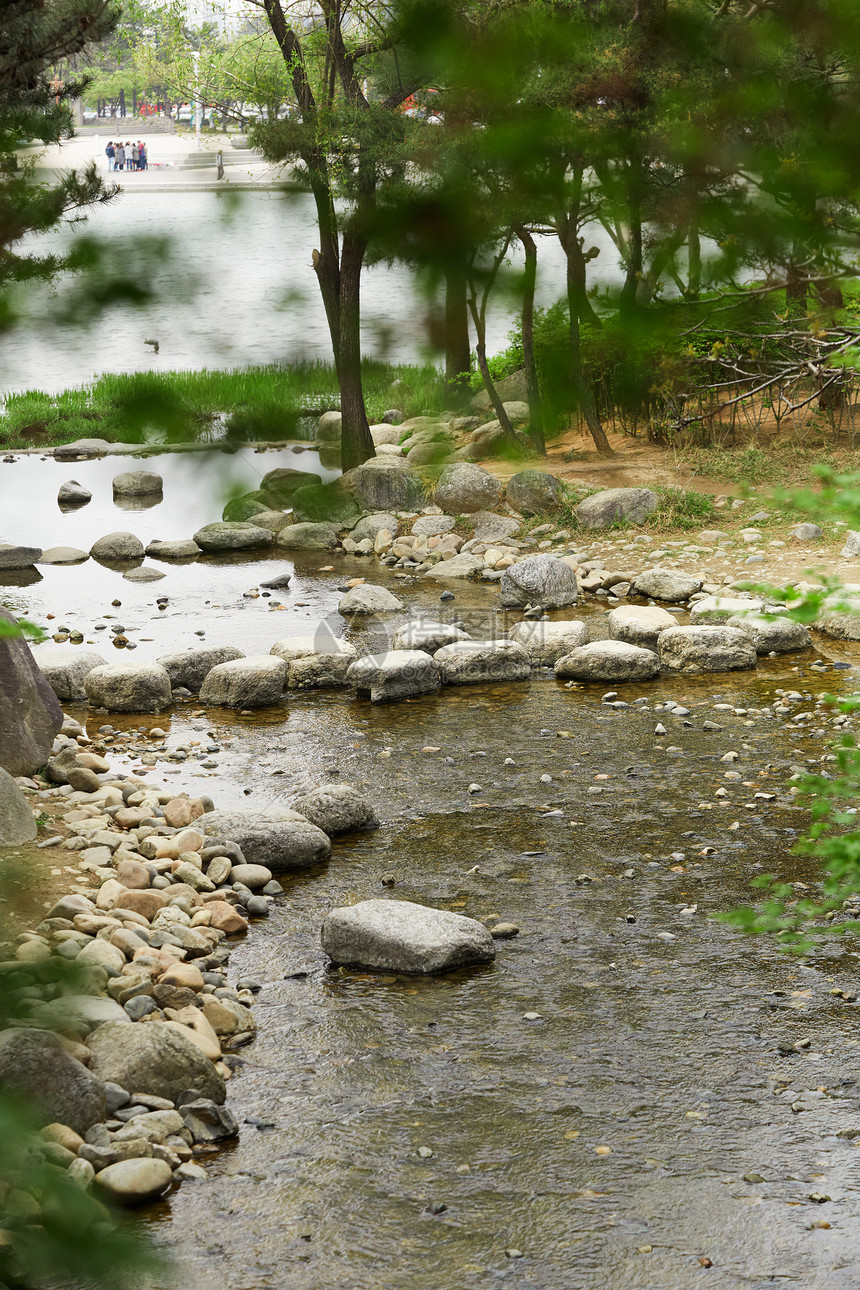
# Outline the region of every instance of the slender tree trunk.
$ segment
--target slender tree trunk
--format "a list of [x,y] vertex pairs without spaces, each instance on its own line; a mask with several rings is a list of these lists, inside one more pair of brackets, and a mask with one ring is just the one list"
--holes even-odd
[[374,456],[375,450],[368,424],[362,386],[360,328],[360,278],[367,244],[348,227],[344,234],[341,254],[339,311],[340,319],[337,370],[341,399],[341,453],[343,470],[347,471]]
[[594,400],[590,376],[584,366],[582,361],[580,324],[586,278],[585,259],[573,220],[566,220],[564,230],[563,244],[566,255],[569,320],[569,351],[571,384],[599,456],[610,457],[615,455],[605,434]]
[[534,344],[534,309],[537,267],[537,248],[531,233],[523,226],[516,230],[525,253],[525,265],[522,312],[522,335],[524,363],[529,409],[529,420],[530,436],[536,452],[542,455],[546,454],[543,420]]
[[506,436],[517,443],[515,432],[490,374],[486,351],[486,313],[488,301],[492,288],[510,243],[510,232],[500,252],[495,256],[492,268],[484,280],[480,304],[478,302],[476,279],[472,274],[469,278],[468,304],[476,332],[476,355],[484,386],[494,411]]
[[476,349],[477,359],[485,389],[489,397],[494,413],[506,435],[516,441],[516,436],[511,423],[491,376],[487,362],[485,341],[482,335],[477,342]]
[[642,169],[641,159],[637,156],[631,162],[627,172],[629,236],[625,278],[621,292],[620,301],[622,310],[635,308],[638,302],[643,275],[643,238],[641,209]]
[[459,406],[464,402],[468,384],[467,375],[471,366],[471,351],[468,318],[466,267],[458,263],[450,265],[446,273],[445,317],[446,382],[452,406]]
[[701,242],[699,232],[698,219],[696,216],[691,222],[688,233],[688,294],[690,299],[698,299],[701,290],[702,268]]

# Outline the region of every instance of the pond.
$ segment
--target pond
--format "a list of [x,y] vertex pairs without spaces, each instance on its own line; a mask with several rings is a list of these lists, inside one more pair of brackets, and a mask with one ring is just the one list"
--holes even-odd
[[[92,381],[103,373],[233,367],[331,358],[331,345],[310,255],[317,244],[311,197],[261,191],[230,195],[208,192],[123,193],[116,201],[91,213],[85,225],[46,236],[33,244],[42,252],[64,247],[82,232],[95,240],[110,267],[122,266],[155,296],[139,309],[123,302],[102,310],[91,327],[83,327],[84,310],[75,309],[75,325],[63,324],[61,305],[75,282],[27,292],[32,325],[15,327],[4,339],[0,368],[0,395],[31,388],[55,392]],[[367,356],[408,363],[423,361],[428,354],[427,303],[411,271],[401,265],[369,266],[363,280],[363,349]],[[539,300],[550,304],[564,293],[563,255],[554,239],[542,239]],[[516,304],[501,297],[488,319],[489,352],[503,348],[516,312]],[[602,248],[593,281],[602,286],[618,277],[617,254],[603,229],[589,229],[590,242]],[[148,239],[165,239],[157,244],[145,255]],[[145,343],[157,339],[158,352]]]

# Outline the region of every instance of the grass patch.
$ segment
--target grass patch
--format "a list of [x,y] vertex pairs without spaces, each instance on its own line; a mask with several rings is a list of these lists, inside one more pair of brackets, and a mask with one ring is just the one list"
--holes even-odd
[[709,496],[675,487],[666,487],[658,486],[655,490],[659,497],[658,507],[648,519],[647,528],[660,530],[673,529],[688,530],[701,528],[714,518],[715,510],[713,499]]
[[[223,436],[236,441],[276,441],[307,437],[308,422],[301,419],[340,407],[334,366],[324,363],[308,363],[285,367],[273,365],[237,370],[146,372],[104,376],[91,385],[51,395],[35,390],[9,396],[0,423],[0,448],[48,446],[87,437],[134,443],[182,442]],[[444,410],[445,382],[434,366],[401,366],[369,361],[363,365],[365,396],[369,419],[377,422],[388,408],[398,407],[407,418],[426,412],[433,414]]]
[[700,447],[677,451],[676,458],[678,466],[703,477],[711,478],[749,487],[754,486],[790,487],[807,481],[815,466],[826,465],[840,472],[860,469],[860,453],[849,451],[834,451],[820,448],[809,448],[786,441],[768,444],[767,448],[752,446],[741,448],[716,448]]

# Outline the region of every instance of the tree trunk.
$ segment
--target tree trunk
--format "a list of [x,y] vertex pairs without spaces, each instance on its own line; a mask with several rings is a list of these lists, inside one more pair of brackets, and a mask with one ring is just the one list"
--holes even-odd
[[458,263],[450,265],[446,273],[445,320],[446,380],[452,406],[457,407],[463,404],[468,387],[467,375],[471,367],[471,352],[468,321],[467,280],[464,266]]
[[534,239],[528,230],[521,227],[516,231],[525,251],[525,265],[522,314],[522,335],[524,363],[529,409],[529,420],[530,436],[536,452],[542,455],[546,454],[543,420],[534,345],[534,308],[537,266],[537,249]]
[[483,338],[479,338],[476,349],[478,364],[484,385],[497,419],[506,435],[516,441],[516,436],[509,418],[491,377],[487,361],[485,343]]
[[563,240],[567,267],[567,289],[569,313],[570,369],[571,384],[599,456],[610,457],[615,455],[604,432],[594,400],[590,377],[582,362],[580,320],[584,296],[585,279],[585,260],[575,225],[568,221]]
[[360,280],[366,246],[365,242],[348,227],[344,234],[341,253],[339,307],[339,338],[336,365],[341,398],[341,453],[343,470],[347,471],[374,456],[375,450],[367,419],[362,386],[360,330]]

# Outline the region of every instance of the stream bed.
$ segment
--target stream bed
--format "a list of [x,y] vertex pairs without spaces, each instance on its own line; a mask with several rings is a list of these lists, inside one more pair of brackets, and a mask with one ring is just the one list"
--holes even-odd
[[[214,799],[218,807],[281,805],[327,778],[350,783],[370,795],[383,821],[378,831],[336,840],[327,866],[283,880],[285,895],[233,953],[230,977],[256,977],[258,1034],[229,1085],[229,1104],[242,1126],[237,1143],[205,1159],[209,1179],[184,1186],[140,1220],[177,1258],[176,1285],[201,1290],[481,1290],[496,1283],[547,1290],[757,1290],[776,1285],[853,1290],[860,1276],[860,1090],[858,1005],[833,991],[857,992],[858,960],[850,939],[835,938],[803,960],[780,955],[770,940],[748,938],[712,917],[749,899],[752,878],[770,871],[796,883],[815,880],[809,862],[790,853],[808,818],[790,790],[791,773],[821,766],[832,727],[816,696],[857,688],[856,646],[762,660],[756,672],[662,679],[621,688],[619,709],[605,701],[606,686],[562,685],[548,671],[520,684],[457,686],[418,700],[372,707],[341,690],[289,696],[283,706],[249,714],[182,704],[158,716],[101,717],[67,704],[69,715],[117,730],[164,730],[165,758],[149,769],[129,753],[111,765]],[[373,562],[316,552],[289,558],[200,560],[145,586],[95,564],[49,569],[29,586],[0,586],[0,601],[32,617],[75,613],[88,640],[116,613],[144,659],[205,641],[259,652],[322,621],[362,646],[384,639],[404,614],[358,627],[337,615],[338,585],[358,574],[396,590],[412,613],[459,615],[475,635],[503,628],[496,586],[463,582],[445,607],[433,580],[402,578]],[[518,925],[519,935],[499,943],[496,965],[426,979],[332,968],[320,949],[319,927],[331,906],[387,895]],[[91,536],[126,526],[140,536],[187,536],[211,518],[165,462],[164,511],[116,515],[102,499]],[[87,544],[83,531],[43,530],[48,510],[21,487],[14,540]],[[245,596],[268,572],[292,571],[292,585],[268,600]],[[196,752],[169,757],[195,740],[213,750],[208,769]],[[781,690],[798,694],[787,715],[772,711]],[[62,468],[77,479],[102,462]],[[593,601],[568,616],[598,612]]]

